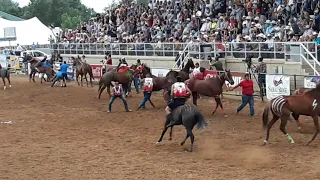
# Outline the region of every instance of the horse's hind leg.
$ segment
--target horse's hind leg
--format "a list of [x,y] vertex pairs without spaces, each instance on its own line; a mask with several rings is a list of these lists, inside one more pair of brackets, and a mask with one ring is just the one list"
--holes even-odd
[[294,113],[291,114],[295,121],[297,125],[299,130],[301,130],[302,127],[300,122],[299,119],[299,115],[298,115]]
[[81,85],[83,88],[83,75],[80,75],[81,79]]
[[192,130],[193,129],[187,129],[187,134],[185,138],[181,143],[180,145],[183,146],[188,138],[189,136],[191,140],[191,145],[189,150],[187,151],[192,152],[193,151],[194,137]]
[[10,76],[7,77],[7,78],[9,85],[10,89],[12,87],[11,84]]
[[192,92],[193,103],[196,107],[197,105],[198,94],[196,92]]
[[172,140],[173,128],[173,126],[171,126],[170,131],[170,135],[169,140]]
[[226,113],[225,114],[224,110],[221,99],[219,96],[215,97],[216,101],[216,103],[217,101],[220,106],[222,114],[224,114],[225,117],[228,117]]
[[154,109],[155,107],[155,106],[151,100],[150,97],[148,100],[152,106]]
[[219,105],[217,98],[215,98],[216,104],[216,106],[211,115],[214,115]]
[[84,78],[86,80],[87,88],[89,84],[88,83],[87,75],[85,73]]
[[313,118],[314,124],[316,128],[316,132],[312,138],[307,144],[308,145],[316,138],[318,133],[319,133],[319,128],[318,115],[317,115],[313,116]]
[[273,114],[273,118],[272,119],[267,125],[267,132],[266,137],[264,141],[264,145],[268,142],[269,138],[270,130],[274,124],[279,118],[278,116]]
[[290,142],[290,143],[294,143],[294,141],[292,137],[288,134],[285,128],[287,123],[287,121],[289,117],[290,114],[286,115],[288,114],[283,114],[281,118],[280,130],[285,134]]
[[[104,85],[99,89],[99,93],[98,98],[100,99],[102,93],[107,86],[106,84],[102,84]],[[110,91],[110,90],[109,89],[109,91]]]

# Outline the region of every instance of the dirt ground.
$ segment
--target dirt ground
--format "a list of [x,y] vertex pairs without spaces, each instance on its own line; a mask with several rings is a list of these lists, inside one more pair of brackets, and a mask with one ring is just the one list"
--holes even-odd
[[[257,100],[255,106],[257,116],[250,118],[247,106],[239,115],[235,115],[236,108],[241,101],[235,100],[222,100],[230,117],[226,118],[219,112],[211,117],[211,111],[214,104],[213,100],[203,99],[199,100],[199,106],[210,126],[200,134],[195,128],[195,145],[193,153],[188,153],[179,145],[185,134],[185,129],[181,126],[175,127],[172,141],[168,141],[168,133],[164,139],[163,144],[159,145],[154,144],[160,136],[164,122],[164,109],[165,105],[160,95],[155,94],[152,98],[158,108],[153,109],[148,105],[146,110],[137,111],[126,113],[120,100],[115,101],[113,108],[114,113],[106,114],[108,98],[105,92],[101,100],[97,100],[97,87],[79,87],[73,84],[66,88],[55,87],[50,89],[49,84],[29,83],[26,77],[12,77],[13,87],[4,91],[0,89],[1,109],[0,121],[12,121],[12,124],[0,124],[0,180],[13,179],[22,180],[37,179],[41,180],[62,179],[78,180],[83,179],[149,179],[196,179],[255,180],[260,179],[309,180],[320,179],[320,153],[319,149],[320,137],[310,146],[305,146],[314,131],[313,123],[309,118],[301,117],[304,127],[302,134],[298,130],[295,123],[289,122],[287,128],[297,144],[290,144],[279,129],[279,122],[276,123],[271,132],[270,143],[266,146],[261,146],[266,133],[262,128],[261,113],[264,105]],[[135,110],[142,98],[141,94],[135,95],[127,100],[131,109]],[[189,139],[184,147],[189,147]]]

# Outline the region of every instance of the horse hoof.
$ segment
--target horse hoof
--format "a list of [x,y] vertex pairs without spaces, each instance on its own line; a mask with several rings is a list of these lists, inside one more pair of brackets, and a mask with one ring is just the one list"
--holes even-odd
[[173,139],[171,138],[167,139],[171,141]]
[[4,86],[3,89],[6,90],[6,86]]
[[156,144],[162,144],[162,142],[158,142],[160,141],[156,142]]
[[263,145],[266,145],[267,143],[267,141],[265,139]]
[[9,85],[10,88],[13,86]]
[[229,116],[225,114],[224,117],[227,118]]

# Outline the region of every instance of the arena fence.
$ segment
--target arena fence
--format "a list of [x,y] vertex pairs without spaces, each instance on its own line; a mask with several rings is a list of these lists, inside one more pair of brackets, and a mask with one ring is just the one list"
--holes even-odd
[[265,42],[225,42],[223,43],[105,43],[107,44],[99,43],[92,43],[88,44],[84,43],[72,43],[66,44],[66,43],[43,45],[39,45],[39,48],[50,48],[62,54],[74,54],[97,55],[103,55],[108,52],[112,55],[135,56],[159,56],[174,57],[186,48],[190,55],[190,57],[201,59],[207,59],[208,55],[214,56],[214,55],[218,54],[222,57],[235,58],[245,58],[252,54],[255,59],[260,56],[269,59],[291,59],[294,55],[298,57],[300,54],[305,52],[301,51],[300,45],[303,44],[310,51],[312,55],[319,58],[320,53],[316,42],[274,42],[272,45]]

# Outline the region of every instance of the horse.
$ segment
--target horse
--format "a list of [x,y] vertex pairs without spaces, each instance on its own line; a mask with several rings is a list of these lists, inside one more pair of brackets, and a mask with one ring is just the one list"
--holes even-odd
[[167,77],[170,76],[177,78],[175,77],[180,76],[184,82],[185,81],[188,79],[189,79],[190,68],[195,68],[195,66],[193,61],[190,57],[190,60],[189,58],[186,64],[181,71],[178,72],[173,70],[169,71],[166,75]]
[[221,76],[216,75],[210,78],[203,80],[192,78],[189,80],[187,80],[186,85],[187,83],[189,88],[192,92],[193,102],[193,104],[197,106],[197,104],[198,94],[205,95],[203,96],[215,97],[216,105],[216,107],[212,113],[212,115],[215,113],[219,105],[220,105],[222,112],[225,116],[227,116],[224,111],[224,110],[220,97],[223,91],[223,86],[226,80],[227,81],[232,85],[234,84],[233,78],[231,73],[230,70],[225,70],[225,72],[221,74],[219,75]]
[[[45,80],[47,82],[49,82],[52,77],[53,77],[55,73],[52,67],[46,66],[40,66],[39,68],[38,66],[39,72],[40,73],[46,74],[48,78],[47,80],[42,76],[40,81]],[[35,59],[33,58],[32,57],[30,61],[29,59],[31,70],[31,71],[29,75],[29,80],[31,83],[31,78],[34,83],[35,81],[35,75],[38,71],[36,70],[35,65],[38,61]]]
[[73,60],[73,66],[75,66],[76,72],[76,80],[78,84],[79,87],[80,85],[80,84],[78,80],[79,76],[81,77],[81,86],[83,86],[83,77],[85,78],[87,85],[88,88],[88,80],[86,75],[89,74],[90,78],[90,83],[92,88],[93,86],[92,80],[94,80],[93,74],[92,71],[92,66],[87,63],[83,62],[78,58],[72,58]]
[[[264,146],[268,142],[270,130],[275,122],[280,118],[281,120],[280,130],[285,134],[290,142],[294,143],[293,139],[286,130],[285,127],[289,118],[291,113],[297,116],[302,115],[310,116],[313,118],[314,124],[316,128],[316,132],[311,139],[307,144],[308,145],[315,139],[319,131],[318,117],[320,114],[320,106],[317,104],[320,100],[320,85],[318,84],[315,88],[308,91],[301,95],[279,96],[273,99],[266,105],[264,109],[262,118],[263,122],[263,127],[267,129],[267,133],[266,137],[264,141]],[[270,109],[273,116],[272,120],[268,123],[268,116]]]
[[0,71],[0,77],[2,78],[3,84],[3,89],[6,90],[6,84],[5,79],[7,79],[9,84],[10,89],[12,86],[11,87],[10,74],[10,70],[6,68],[1,68]]
[[[182,146],[184,145],[188,137],[190,137],[191,141],[191,146],[189,150],[188,148],[189,153],[193,151],[194,137],[193,132],[192,133],[193,127],[197,124],[197,129],[203,129],[207,127],[208,125],[203,116],[195,105],[190,104],[186,104],[178,107],[172,111],[172,117],[174,121],[175,119],[176,124],[174,125],[182,125],[186,128],[187,132],[187,134],[185,138],[180,144]],[[167,118],[161,135],[159,140],[155,143],[157,144],[161,143],[162,139],[168,128],[167,124],[168,126],[171,120],[170,118]],[[170,138],[171,140],[172,133],[172,129],[171,127]]]
[[107,91],[109,95],[109,97],[111,97],[110,90],[110,86],[113,86],[112,81],[116,81],[123,86],[125,93],[127,94],[131,85],[131,83],[133,79],[133,75],[135,71],[131,69],[128,70],[124,72],[117,72],[111,71],[107,72],[104,74],[103,75],[99,81],[98,96],[99,100],[101,96],[101,95],[105,88],[107,88]]

